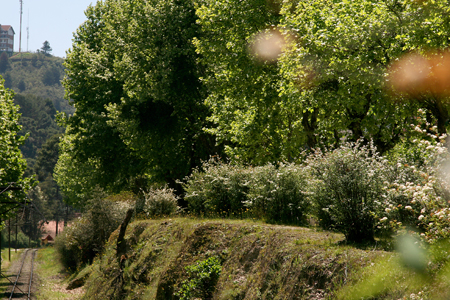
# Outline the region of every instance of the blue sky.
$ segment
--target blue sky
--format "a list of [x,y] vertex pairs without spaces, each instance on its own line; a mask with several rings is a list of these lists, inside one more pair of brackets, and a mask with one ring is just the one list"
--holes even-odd
[[[73,33],[86,19],[84,12],[91,3],[95,4],[98,0],[23,0],[22,31],[22,51],[27,51],[27,26],[29,26],[29,35],[28,50],[34,52],[42,47],[44,41],[48,40],[53,50],[51,54],[61,57],[65,57],[66,50],[70,48],[72,44]],[[19,51],[20,13],[20,0],[0,0],[0,24],[5,25],[12,25],[15,33],[14,51]]]

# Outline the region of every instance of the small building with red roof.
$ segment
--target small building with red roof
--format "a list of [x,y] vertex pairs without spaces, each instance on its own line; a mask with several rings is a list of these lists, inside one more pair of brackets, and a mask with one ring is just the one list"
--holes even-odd
[[51,235],[47,235],[47,236],[41,239],[41,241],[42,245],[46,245],[50,243],[52,243],[50,244],[54,243],[54,239]]

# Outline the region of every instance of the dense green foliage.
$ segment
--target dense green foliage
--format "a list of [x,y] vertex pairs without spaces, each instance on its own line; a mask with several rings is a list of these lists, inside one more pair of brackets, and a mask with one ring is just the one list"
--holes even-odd
[[201,215],[214,215],[225,216],[242,215],[245,210],[244,202],[248,199],[246,194],[248,190],[247,183],[250,179],[250,171],[242,166],[238,165],[227,164],[216,159],[211,159],[202,163],[202,168],[195,169],[189,177],[185,178],[183,187],[186,192],[185,198],[188,203],[188,207],[194,214]]
[[63,78],[64,73],[63,60],[62,58],[46,55],[39,53],[23,53],[7,58],[6,67],[2,72],[0,68],[0,74],[5,78],[5,86],[15,91],[17,95],[21,95],[25,97],[29,95],[51,101],[57,111],[64,111],[68,113],[72,113],[74,109],[68,103],[64,98],[64,89],[60,82]]
[[104,1],[86,10],[88,20],[79,28],[75,36],[73,47],[69,52],[65,64],[67,69],[64,83],[67,94],[76,109],[76,113],[65,120],[66,130],[61,149],[62,155],[57,168],[57,179],[69,199],[75,193],[82,194],[79,187],[83,179],[73,172],[73,164],[87,170],[93,183],[111,191],[128,188],[139,191],[149,177],[152,181],[165,181],[174,186],[175,180],[183,177],[203,159],[216,152],[215,142],[210,135],[202,131],[208,111],[204,105],[205,91],[199,78],[202,68],[196,61],[196,55],[191,40],[197,33],[195,10],[191,1],[154,1],[148,2]]
[[221,260],[217,257],[213,256],[205,260],[197,262],[195,265],[187,266],[186,265],[185,269],[188,274],[188,279],[183,282],[179,291],[175,295],[179,296],[179,300],[187,300],[195,298],[206,299],[211,298],[215,290],[215,287],[220,276],[221,270]]
[[317,151],[306,160],[312,176],[309,182],[310,198],[315,207],[317,217],[321,226],[326,229],[335,229],[345,234],[347,240],[358,242],[373,241],[377,222],[376,216],[385,208],[381,201],[385,192],[384,187],[389,175],[392,171],[385,158],[380,157],[373,145],[367,146],[362,146],[361,141],[356,144],[344,144],[340,148],[324,153]]
[[[39,182],[39,192],[33,192],[28,196],[36,201],[37,208],[48,218],[52,219],[62,213],[62,207],[61,196],[58,192],[58,188],[53,178],[53,169],[58,157],[58,137],[64,130],[56,124],[55,117],[58,111],[65,111],[70,114],[74,108],[68,105],[68,101],[63,99],[64,91],[60,81],[63,77],[64,69],[62,63],[64,59],[38,53],[21,53],[6,59],[5,67],[1,72],[8,81],[4,84],[15,90],[14,103],[20,107],[19,112],[21,116],[20,120],[21,130],[18,135],[28,136],[24,144],[19,147],[28,164],[25,172],[27,176],[35,175]],[[37,225],[42,216],[35,214],[32,222]],[[37,227],[30,232],[33,237],[38,236]]]
[[74,221],[70,227],[66,228],[61,235],[59,235],[55,242],[55,246],[60,256],[60,258],[65,268],[71,271],[75,271],[78,267],[92,262],[95,257],[102,252],[107,241],[112,232],[118,228],[126,214],[126,210],[131,206],[127,201],[121,201],[117,202],[110,198],[107,198],[103,192],[96,190],[82,217]]
[[226,143],[226,154],[237,161],[261,164],[283,160],[289,160],[297,156],[304,142],[303,134],[301,132],[299,118],[302,112],[296,103],[287,103],[285,98],[279,96],[279,86],[280,78],[277,65],[271,62],[261,62],[248,51],[249,45],[260,31],[278,24],[280,16],[276,8],[268,5],[266,0],[246,1],[212,1],[199,1],[197,12],[201,33],[193,40],[200,55],[199,60],[207,67],[203,78],[208,89],[207,103],[213,113],[209,119],[217,126],[206,129],[215,135],[217,140]]
[[[410,134],[411,124],[421,108],[425,109],[428,122],[437,125],[439,134],[445,133],[449,117],[446,94],[426,92],[419,94],[395,89],[395,79],[407,67],[394,65],[406,53],[417,51],[425,61],[432,61],[428,48],[446,49],[448,42],[445,23],[448,9],[443,0],[423,3],[415,2],[358,0],[341,2],[308,0],[287,2],[255,0],[249,1],[172,1],[154,0],[146,3],[106,1],[87,8],[87,20],[78,30],[66,61],[67,75],[64,81],[67,93],[77,111],[65,121],[66,130],[58,169],[58,180],[69,198],[82,195],[97,185],[112,191],[128,188],[137,191],[149,182],[168,182],[173,188],[175,181],[189,174],[204,159],[215,153],[223,154],[217,145],[222,145],[228,158],[239,163],[258,165],[299,160],[303,150],[321,146],[339,146],[344,136],[355,142],[362,137],[367,141],[372,140],[380,153],[385,153]],[[88,173],[92,186],[82,186],[82,177],[73,173],[75,163]],[[275,49],[273,56],[266,54],[271,47]]]
[[[373,1],[363,0],[336,2],[311,0],[303,1],[173,1],[154,0],[149,2],[103,1],[86,10],[87,20],[77,31],[66,61],[65,94],[77,110],[74,115],[59,119],[66,129],[60,145],[61,154],[56,167],[56,178],[69,202],[82,207],[97,185],[111,192],[128,189],[138,192],[151,182],[164,183],[176,188],[175,182],[187,176],[184,186],[189,207],[195,213],[231,214],[248,210],[264,220],[302,223],[309,210],[304,191],[306,176],[296,165],[283,165],[282,162],[300,162],[307,152],[317,147],[341,149],[333,154],[316,152],[317,167],[334,169],[326,174],[316,172],[314,180],[319,183],[313,193],[324,203],[314,203],[322,221],[336,228],[356,223],[343,216],[351,212],[344,205],[337,209],[343,197],[349,200],[367,227],[360,230],[372,232],[380,213],[374,204],[385,191],[381,188],[387,179],[368,171],[383,172],[375,167],[365,170],[362,165],[371,165],[369,157],[357,151],[365,159],[351,159],[340,146],[346,138],[351,142],[373,143],[372,153],[385,154],[402,142],[409,143],[419,118],[424,114],[428,123],[436,126],[438,134],[445,133],[449,117],[445,92],[425,89],[418,93],[408,89],[399,89],[397,76],[415,77],[418,70],[401,63],[405,54],[414,51],[437,74],[425,74],[429,83],[437,79],[440,60],[429,49],[445,50],[449,39],[445,24],[448,8],[443,0],[429,2]],[[339,191],[333,182],[366,178],[377,178],[375,187],[364,185]],[[228,157],[234,164],[206,163],[198,170],[202,160],[217,152]],[[351,175],[341,168],[340,164],[352,164],[356,173]],[[335,209],[333,216],[326,216],[324,209]],[[399,201],[406,201],[404,197],[393,197]],[[396,168],[400,175],[408,173]],[[224,154],[217,145],[224,145]],[[354,234],[341,229],[350,237]],[[268,54],[270,46],[276,50]]]
[[[37,208],[47,219],[62,219],[63,210],[68,208],[62,204],[62,198],[56,183],[53,179],[53,170],[58,158],[58,137],[64,130],[58,126],[55,119],[58,109],[71,113],[74,109],[68,105],[68,101],[63,99],[64,91],[60,81],[63,77],[64,69],[62,64],[63,59],[42,54],[23,53],[7,57],[6,66],[2,72],[7,80],[6,84],[17,92],[14,97],[14,103],[20,107],[19,112],[21,116],[19,123],[22,127],[19,135],[28,137],[20,149],[27,162],[26,176],[35,175],[39,182],[39,191],[32,192],[27,196],[34,201]],[[35,212],[31,217],[34,226],[32,230],[23,229],[34,238],[39,237],[38,228],[38,223],[43,216]]]
[[[372,143],[365,145],[362,140],[355,143],[347,142],[335,149],[325,150],[317,150],[308,156],[302,164],[270,165],[259,167],[245,167],[213,160],[203,163],[202,170],[197,169],[185,179],[184,186],[189,209],[196,215],[235,217],[251,217],[282,224],[304,224],[308,216],[317,220],[322,229],[335,230],[344,233],[348,241],[360,243],[373,241],[376,236],[389,239],[396,231],[406,226],[422,233],[423,238],[429,243],[435,243],[449,237],[450,213],[448,206],[450,192],[448,162],[449,157],[448,152],[441,142],[436,142],[436,136],[416,126],[416,139],[398,145],[384,156],[380,155]],[[429,131],[438,130],[436,126],[428,128]]]
[[47,100],[28,94],[17,94],[14,98],[14,103],[20,106],[21,119],[20,122],[22,126],[21,135],[29,134],[29,138],[21,148],[22,153],[29,163],[32,170],[39,151],[47,141],[49,139],[53,136],[61,134],[63,130],[55,123],[56,110],[51,100],[47,99]]
[[[83,209],[92,198],[101,203],[93,194],[99,187],[110,193],[127,190],[139,193],[143,211],[149,216],[168,215],[176,210],[179,199],[172,189],[143,192],[153,186],[183,187],[189,212],[199,216],[250,217],[274,223],[305,224],[307,220],[316,221],[322,228],[341,231],[349,242],[370,242],[379,237],[391,238],[394,232],[407,227],[416,231],[424,243],[437,244],[450,237],[450,229],[448,151],[444,146],[450,116],[449,81],[450,7],[447,0],[422,1],[324,0],[285,1],[159,0],[142,1],[104,0],[86,10],[87,21],[75,32],[73,46],[68,55],[64,83],[67,97],[76,110],[73,115],[60,115],[59,120],[66,130],[59,145],[60,155],[54,172],[68,202]],[[70,233],[77,242],[74,247],[67,236],[60,249],[72,267],[90,261],[104,246],[105,236],[83,240],[79,235],[95,228],[92,211]],[[155,294],[162,299],[175,296],[174,281],[178,284],[178,297],[212,297],[213,291],[197,293],[203,273],[208,274],[206,259],[181,271],[193,278],[182,282],[171,279],[160,284]],[[103,270],[119,288],[104,293],[117,297],[145,278],[148,270],[138,268],[140,272],[129,286],[122,285],[127,279],[111,265]],[[58,80],[58,71],[50,68],[43,72],[43,85],[52,86]],[[13,84],[19,90],[25,90],[30,83],[22,79]],[[2,58],[0,69],[11,70],[11,63]],[[85,253],[88,242],[95,244],[95,252]],[[51,155],[51,151],[41,152],[43,158]],[[143,251],[144,243],[132,251]],[[432,262],[435,273],[440,264]],[[209,159],[217,153],[222,159]],[[4,77],[11,83],[11,73]],[[196,249],[200,239],[192,242]],[[57,148],[49,143],[47,150]]]
[[[0,186],[7,187],[14,183],[14,186],[23,188],[21,191],[10,191],[4,192],[1,190],[0,200],[5,201],[11,201],[10,199],[17,201],[21,200],[25,197],[25,193],[29,190],[34,182],[32,177],[23,177],[27,166],[25,161],[19,148],[25,141],[27,137],[18,135],[21,129],[19,122],[20,116],[18,106],[14,104],[13,100],[14,92],[4,88],[4,81],[0,76],[0,164]],[[2,204],[1,214],[3,218],[10,209],[13,204]]]
[[277,166],[269,164],[267,165],[251,169],[252,180],[248,184],[248,199],[245,204],[246,206],[256,218],[262,219],[272,223],[290,224],[303,225],[307,224],[307,217],[311,210],[310,200],[307,197],[307,189],[308,177],[302,165],[288,164],[281,164]]
[[306,195],[306,181],[307,177],[301,166],[291,164],[275,166],[271,164],[259,167],[245,167],[241,165],[228,164],[212,159],[201,164],[202,170],[196,168],[190,176],[185,178],[183,186],[186,192],[185,198],[188,203],[188,207],[193,214],[197,215],[231,217],[239,218],[252,217],[264,220],[271,223],[294,224],[301,225],[306,223],[306,218],[310,210],[310,203]]

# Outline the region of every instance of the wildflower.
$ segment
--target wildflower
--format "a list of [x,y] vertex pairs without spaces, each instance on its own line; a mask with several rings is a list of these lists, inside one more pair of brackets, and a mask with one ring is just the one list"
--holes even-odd
[[420,215],[418,218],[418,220],[422,220],[424,217],[424,215]]
[[405,206],[406,211],[407,210],[411,210],[412,212],[413,208],[410,206]]
[[386,217],[384,217],[380,219],[380,222],[384,222],[387,221],[388,218]]

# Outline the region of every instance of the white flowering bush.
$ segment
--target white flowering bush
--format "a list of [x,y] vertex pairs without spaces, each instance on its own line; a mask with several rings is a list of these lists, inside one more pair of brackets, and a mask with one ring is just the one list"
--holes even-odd
[[307,175],[302,166],[291,164],[280,164],[278,167],[271,164],[264,166],[250,169],[251,181],[249,185],[248,199],[246,205],[254,216],[272,223],[295,224],[301,225],[306,223],[306,217],[309,212],[310,204],[306,191],[307,181]]
[[211,158],[210,160],[203,162],[202,167],[194,170],[190,176],[186,177],[182,184],[185,191],[185,199],[188,203],[189,210],[195,214],[199,215],[222,216],[241,215],[246,209],[244,204],[247,199],[248,185],[250,178],[250,168],[246,168],[240,165],[236,165],[225,163],[219,159],[215,158]]
[[450,237],[450,212],[448,208],[450,191],[448,162],[449,154],[444,144],[445,135],[439,136],[435,133],[436,128],[423,121],[423,125],[413,125],[419,137],[397,146],[390,158],[394,165],[395,175],[388,183],[386,190],[386,196],[384,201],[385,211],[380,214],[378,227],[387,230],[392,230],[404,226],[411,227],[419,230],[427,242],[432,243],[442,239]]
[[373,241],[379,214],[384,210],[383,201],[385,193],[384,185],[391,170],[386,159],[379,155],[372,143],[364,145],[362,140],[355,143],[347,143],[335,150],[324,152],[317,150],[307,158],[306,163],[311,175],[311,179],[309,183],[311,199],[321,226],[326,229],[335,229],[345,234],[347,241],[358,242]]
[[145,214],[150,217],[154,217],[169,216],[177,212],[178,208],[178,196],[174,195],[174,190],[166,187],[159,189],[152,189],[148,192],[144,192],[143,194],[145,201],[144,207],[143,209]]

